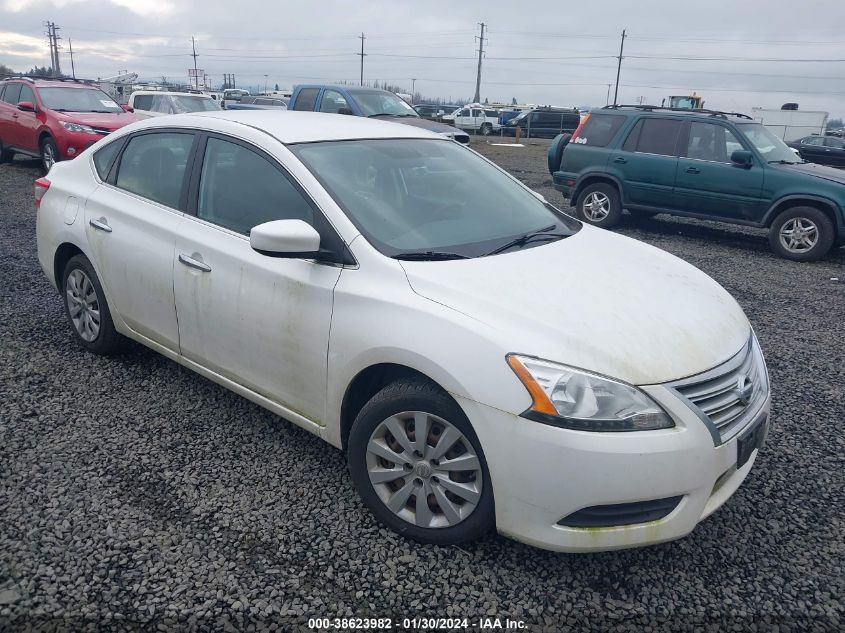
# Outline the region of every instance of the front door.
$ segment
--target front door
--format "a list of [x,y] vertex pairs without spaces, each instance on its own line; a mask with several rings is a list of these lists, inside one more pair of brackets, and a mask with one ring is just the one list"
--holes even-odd
[[87,200],[84,213],[85,229],[94,265],[113,308],[133,331],[173,351],[178,351],[178,332],[173,291],[173,255],[176,236],[181,230],[184,215],[181,211],[186,166],[190,160],[195,134],[186,132],[155,132],[139,134],[131,138],[120,156],[116,171],[109,178],[111,182],[99,186]]
[[[38,115],[33,111],[24,111],[18,109],[15,113],[17,116],[12,145],[24,149],[34,152],[39,151],[38,142],[38,130],[40,123],[38,119]],[[25,102],[30,102],[36,110],[38,105],[32,88],[26,84],[22,84],[18,103]]]
[[675,191],[678,210],[728,219],[754,221],[760,217],[762,209],[763,170],[761,165],[755,164],[749,168],[735,165],[729,160],[734,151],[746,149],[728,127],[714,123],[693,121],[689,126],[687,147],[678,161]]
[[196,214],[185,216],[186,227],[177,240],[174,261],[174,284],[182,356],[320,424],[324,424],[328,341],[334,288],[342,269],[308,260],[278,258],[260,254],[251,248],[248,235],[252,227],[271,220],[300,219],[316,227],[323,237],[326,230],[318,209],[275,160],[241,141],[208,135],[198,180],[193,186],[191,209]]

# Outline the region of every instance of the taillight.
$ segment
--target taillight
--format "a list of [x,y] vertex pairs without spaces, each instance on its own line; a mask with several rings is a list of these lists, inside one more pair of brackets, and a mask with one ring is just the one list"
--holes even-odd
[[579,123],[579,126],[577,127],[570,140],[570,142],[575,140],[578,136],[584,125],[589,118],[591,113],[588,113],[582,117]]
[[35,208],[40,208],[41,201],[44,195],[47,191],[51,185],[50,181],[46,178],[40,178],[34,182],[34,186]]

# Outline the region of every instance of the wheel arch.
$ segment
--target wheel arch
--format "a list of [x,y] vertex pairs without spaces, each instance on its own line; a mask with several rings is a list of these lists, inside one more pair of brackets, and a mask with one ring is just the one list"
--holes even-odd
[[55,143],[56,141],[55,137],[49,128],[44,128],[39,132],[38,139],[38,148],[40,152],[41,145],[46,138],[51,138]]
[[833,224],[835,231],[841,227],[842,223],[837,216],[837,210],[841,216],[841,209],[831,200],[818,196],[797,194],[799,195],[794,195],[786,196],[778,200],[770,206],[763,219],[763,226],[769,228],[777,217],[785,211],[791,208],[799,206],[807,206],[815,208],[826,214]]
[[614,176],[606,173],[592,172],[583,175],[579,178],[574,188],[570,198],[573,205],[577,204],[578,199],[582,191],[588,186],[592,184],[600,183],[613,185],[619,193],[620,199],[624,204],[624,191],[621,182]]
[[77,245],[70,242],[63,242],[57,248],[54,255],[53,270],[54,277],[58,291],[61,293],[62,275],[66,266],[70,259],[77,255],[81,255],[88,256]]
[[340,438],[342,451],[346,449],[351,428],[358,414],[365,404],[377,393],[389,384],[404,378],[419,378],[431,383],[448,394],[448,391],[434,379],[422,372],[404,364],[384,362],[371,365],[358,372],[346,387],[340,409]]

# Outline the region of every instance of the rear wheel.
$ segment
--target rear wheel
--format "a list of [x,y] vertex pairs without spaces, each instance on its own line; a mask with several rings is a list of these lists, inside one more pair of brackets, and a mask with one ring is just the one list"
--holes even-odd
[[781,213],[774,221],[769,230],[769,240],[772,250],[782,257],[797,261],[815,261],[825,256],[831,248],[835,239],[833,223],[825,213],[815,207],[793,207]]
[[59,157],[58,150],[54,140],[50,137],[45,137],[40,146],[40,154],[42,165],[42,167],[47,174],[57,161],[58,163]]
[[117,332],[114,326],[102,287],[90,261],[83,255],[76,255],[69,260],[63,273],[61,286],[66,314],[78,344],[87,350],[97,354],[105,355],[123,350],[127,345],[127,340]]
[[489,123],[483,123],[480,128],[480,133],[485,136],[487,136],[491,134],[493,130],[492,125]]
[[470,423],[457,403],[437,386],[421,379],[403,379],[384,388],[363,407],[351,429],[348,446],[348,461],[352,479],[363,501],[379,521],[398,533],[422,542],[444,545],[461,543],[479,538],[494,527],[493,492],[483,453]]
[[603,228],[611,228],[620,222],[622,212],[620,196],[615,186],[605,183],[594,183],[586,186],[579,195],[576,205],[577,217],[587,223]]
[[13,152],[6,148],[0,139],[0,163],[11,162],[13,156]]

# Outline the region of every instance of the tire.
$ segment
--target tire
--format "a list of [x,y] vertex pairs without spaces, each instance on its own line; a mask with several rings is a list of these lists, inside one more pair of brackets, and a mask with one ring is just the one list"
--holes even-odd
[[54,140],[48,136],[43,139],[40,145],[40,155],[42,168],[46,174],[59,159],[59,155],[57,147]]
[[[420,378],[400,379],[381,390],[360,411],[351,429],[348,444],[348,461],[351,477],[364,503],[380,522],[399,534],[421,542],[442,545],[458,544],[480,538],[495,527],[493,490],[485,459],[475,432],[462,410],[450,396],[435,385]],[[424,422],[428,431],[420,454],[412,452],[417,446],[415,430]],[[458,459],[466,465],[467,469],[448,471],[442,468],[448,461],[453,468]],[[421,488],[427,491],[425,502],[417,493]],[[387,506],[396,501],[396,511]],[[373,473],[383,481],[372,481]],[[457,496],[453,490],[459,490],[463,496]]]
[[4,163],[11,162],[14,154],[13,152],[5,148],[1,140],[0,142],[0,163]]
[[492,125],[489,123],[485,123],[481,125],[480,129],[480,133],[484,136],[489,136],[492,132]]
[[550,146],[547,155],[547,165],[550,173],[552,174],[560,170],[564,149],[571,139],[571,134],[565,133],[556,136]]
[[618,224],[622,215],[621,201],[619,193],[615,186],[607,183],[597,183],[588,185],[580,192],[576,205],[576,216],[586,223],[603,228],[611,228]]
[[69,260],[63,272],[61,280],[62,297],[67,318],[77,342],[81,347],[96,354],[107,355],[123,351],[128,345],[128,340],[116,331],[101,284],[89,260],[83,255],[76,255]]
[[816,207],[798,206],[787,209],[776,217],[769,229],[769,241],[771,249],[779,256],[796,261],[806,262],[821,259],[829,252],[834,242],[835,236],[834,227],[829,217]]

